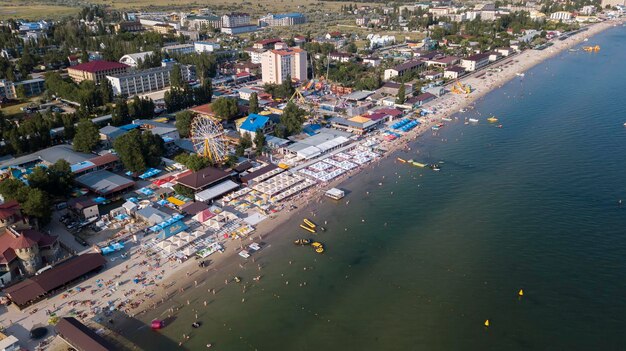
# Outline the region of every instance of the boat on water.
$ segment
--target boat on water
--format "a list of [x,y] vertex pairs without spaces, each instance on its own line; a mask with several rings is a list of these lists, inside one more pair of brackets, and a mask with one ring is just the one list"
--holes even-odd
[[312,228],[316,228],[316,225],[311,221],[305,218],[304,220],[303,218],[303,222],[307,225]]
[[494,123],[498,121],[498,118],[494,117],[496,116],[492,116],[488,118],[487,121],[491,123]]
[[447,117],[442,117],[441,120],[450,122],[451,120],[452,122],[452,119]]
[[235,282],[239,283],[241,282],[241,278],[237,276],[235,276],[234,279]]
[[410,162],[410,163],[415,166],[418,167],[422,168],[426,167],[426,164],[421,163],[413,161]]
[[312,228],[309,227],[302,224],[300,224],[300,227],[303,229],[308,231],[312,233],[316,233],[316,231]]
[[324,252],[324,245],[322,243],[318,242],[313,242],[311,245],[315,251],[315,252],[320,254]]
[[570,52],[577,52],[578,50],[579,49],[571,48],[567,50]]
[[516,75],[520,77],[524,77],[525,75],[525,73],[523,73],[517,72]]
[[465,108],[463,108],[458,111],[461,113],[467,112],[467,109]]
[[431,130],[436,131],[437,131],[441,128],[437,125],[434,126],[433,127],[432,125]]
[[469,117],[468,122],[473,123],[478,123],[479,121],[478,119],[474,118],[470,118]]
[[295,246],[296,245],[305,246],[305,245],[309,245],[311,244],[311,240],[309,239],[298,239],[294,241]]
[[249,259],[250,255],[248,251],[247,250],[243,250],[239,252],[239,256],[240,256],[247,259],[248,257]]
[[397,160],[403,163],[406,163],[406,160],[403,159],[399,157],[398,156]]
[[430,168],[434,171],[440,171],[441,169],[440,165],[438,164],[430,164],[429,167]]

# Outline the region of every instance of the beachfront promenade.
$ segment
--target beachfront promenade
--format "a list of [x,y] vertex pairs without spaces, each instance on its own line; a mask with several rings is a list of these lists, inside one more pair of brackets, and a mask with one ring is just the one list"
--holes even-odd
[[[59,294],[20,311],[13,306],[3,307],[0,323],[7,328],[7,332],[17,336],[23,345],[29,349],[35,349],[37,342],[30,341],[28,333],[33,326],[46,325],[49,317],[47,312],[53,312],[59,316],[74,315],[81,316],[81,320],[87,321],[93,316],[104,309],[113,307],[133,315],[160,302],[166,296],[178,293],[181,287],[195,286],[194,281],[201,281],[201,274],[215,274],[208,269],[201,269],[196,266],[197,261],[189,260],[181,264],[175,261],[164,261],[157,254],[148,258],[144,249],[139,245],[132,245],[128,251],[128,258],[124,259],[119,255],[108,256],[109,265],[103,273],[79,283],[68,294]],[[494,72],[477,77],[482,70],[462,79],[463,84],[470,84],[474,91],[468,95],[447,94],[423,106],[436,111],[422,120],[422,124],[398,140],[386,143],[388,155],[399,148],[404,147],[407,141],[429,131],[431,126],[441,122],[440,117],[449,117],[496,88],[542,61],[549,58],[612,25],[612,23],[602,23],[591,26],[587,31],[562,41],[554,41],[554,45],[542,51],[528,50],[490,66],[503,68],[501,72]],[[282,210],[272,219],[260,224],[255,235],[258,239],[262,235],[264,241],[278,240],[278,237],[271,237],[264,235],[294,215]],[[321,187],[314,187],[288,201],[285,205],[302,205],[316,200],[316,196],[321,196]],[[238,246],[236,242],[230,241],[225,244],[227,251],[223,254],[214,254],[211,258],[213,267],[237,253]],[[327,185],[333,185],[345,179],[356,170]],[[132,282],[134,278],[141,280],[140,284]],[[107,326],[107,321],[101,321],[105,326],[115,328],[115,326]]]

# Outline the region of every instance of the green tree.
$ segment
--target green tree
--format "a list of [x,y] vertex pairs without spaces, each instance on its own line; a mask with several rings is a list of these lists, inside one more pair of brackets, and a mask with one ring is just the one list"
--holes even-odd
[[191,189],[181,184],[175,184],[173,188],[176,193],[183,196],[190,198],[192,198],[194,197],[194,193],[193,189]]
[[96,125],[90,120],[83,119],[79,122],[76,128],[76,133],[73,140],[73,149],[76,151],[84,152],[88,153],[94,150],[99,143],[99,131]]
[[115,126],[119,126],[124,125],[130,123],[131,119],[130,116],[129,107],[127,103],[125,98],[121,97],[123,98],[118,98],[115,104],[115,108],[112,114],[112,124]]
[[9,178],[4,180],[5,181],[0,182],[0,193],[5,201],[13,200],[17,200],[20,189],[24,188],[25,184],[21,181],[13,178]]
[[23,188],[28,190],[26,199],[21,204],[24,213],[31,217],[37,218],[39,226],[42,226],[50,222],[51,217],[52,213],[52,203],[47,193],[39,189],[33,188]]
[[218,98],[213,102],[212,107],[213,111],[218,117],[223,119],[228,120],[237,115],[238,111],[237,100],[230,98]]
[[170,73],[170,85],[173,87],[179,88],[183,87],[184,83],[181,72],[179,64],[175,64],[173,68]]
[[195,172],[205,168],[211,165],[211,162],[209,158],[203,157],[196,154],[190,154],[182,153],[175,157],[175,161],[184,165],[189,169]]
[[176,119],[175,126],[178,131],[180,136],[185,138],[190,135],[190,131],[191,123],[194,117],[192,112],[188,111],[183,111],[176,114]]
[[406,90],[405,86],[402,82],[398,90],[398,93],[396,99],[396,103],[399,104],[404,104],[406,97],[405,98]]
[[137,173],[145,171],[149,167],[157,167],[161,162],[161,157],[165,151],[164,143],[162,138],[149,132],[142,132],[135,129],[117,138],[114,142],[114,147],[122,162],[126,169],[132,172]]
[[257,129],[255,133],[254,143],[257,156],[259,156],[263,153],[265,146],[266,140],[265,135],[261,129]]
[[27,96],[26,90],[24,86],[25,85],[19,85],[16,89],[16,94],[19,100],[20,99],[25,99]]
[[260,109],[259,108],[258,97],[257,93],[252,93],[249,100],[249,113],[259,113]]
[[306,111],[299,108],[290,100],[285,108],[280,118],[280,123],[276,126],[275,131],[276,135],[280,137],[287,137],[302,132],[303,124],[306,120]]
[[238,145],[236,147],[236,156],[241,157],[245,154],[245,150],[251,147],[252,145],[252,140],[250,134],[246,132],[242,136],[239,141]]
[[290,75],[287,75],[287,76],[283,82],[282,82],[280,87],[281,95],[284,99],[289,98],[294,94],[295,90],[295,89],[292,84],[292,79]]
[[113,89],[111,84],[109,80],[105,78],[100,84],[99,89],[98,87],[101,96],[100,98],[103,104],[105,104],[109,103],[113,101]]
[[145,159],[142,153],[141,132],[135,129],[115,139],[114,144],[114,148],[123,164],[125,168],[132,172],[138,173],[145,171],[147,167]]

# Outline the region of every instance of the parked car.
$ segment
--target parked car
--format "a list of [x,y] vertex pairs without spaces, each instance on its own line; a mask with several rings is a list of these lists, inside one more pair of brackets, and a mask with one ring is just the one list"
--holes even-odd
[[75,240],[80,244],[85,247],[89,246],[89,244],[82,238],[78,236],[75,236]]

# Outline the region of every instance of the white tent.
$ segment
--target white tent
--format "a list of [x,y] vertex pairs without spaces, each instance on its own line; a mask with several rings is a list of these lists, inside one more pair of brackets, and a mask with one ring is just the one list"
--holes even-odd
[[182,253],[187,256],[191,256],[192,255],[197,251],[195,247],[191,246],[187,246],[185,249],[183,249]]

